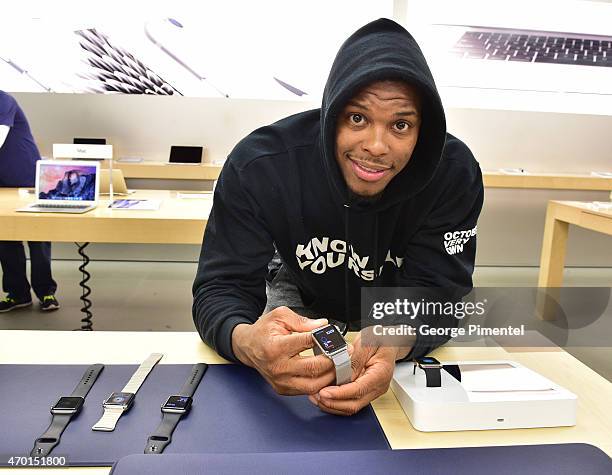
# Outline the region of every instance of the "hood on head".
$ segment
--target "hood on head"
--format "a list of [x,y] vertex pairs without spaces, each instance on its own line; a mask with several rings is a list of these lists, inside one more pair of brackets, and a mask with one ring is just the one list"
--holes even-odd
[[344,203],[349,203],[348,189],[335,156],[335,137],[338,116],[348,101],[367,85],[380,80],[401,80],[414,85],[420,93],[422,119],[418,141],[411,159],[402,171],[392,179],[383,192],[382,197],[366,209],[379,210],[405,200],[420,191],[431,180],[440,161],[445,141],[446,131],[445,115],[433,78],[420,48],[409,32],[396,22],[384,18],[372,22],[359,29],[344,42],[335,58],[324,90],[321,111],[321,144],[325,168],[332,187]]

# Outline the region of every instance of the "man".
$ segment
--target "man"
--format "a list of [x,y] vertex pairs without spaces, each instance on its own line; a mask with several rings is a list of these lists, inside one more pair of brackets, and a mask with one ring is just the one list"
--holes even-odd
[[[333,363],[324,356],[300,356],[302,351],[313,346],[310,332],[328,321],[306,317],[326,317],[353,329],[360,329],[360,288],[369,286],[471,288],[476,245],[476,223],[484,200],[480,168],[466,145],[446,132],[444,112],[432,77],[418,45],[406,30],[391,20],[381,19],[362,27],[343,44],[333,64],[324,92],[322,109],[300,113],[253,132],[233,149],[218,180],[194,286],[193,317],[201,337],[224,357],[256,368],[280,394],[308,394],[311,402],[329,414],[352,415],[388,389],[396,361],[424,356],[443,342],[419,336],[396,345],[364,345],[365,328],[358,333],[351,347],[353,374],[351,383],[336,387]],[[445,247],[455,231],[466,231],[461,250]],[[283,262],[279,270],[274,265],[275,248]],[[266,275],[270,283],[266,298]]]
[[[31,286],[26,274],[26,258],[22,242],[0,241],[0,262],[2,269],[2,281],[3,289],[7,294],[0,302],[0,312],[6,312],[32,305],[31,287],[40,301],[40,310],[51,311],[59,308],[59,304],[55,296],[57,286],[52,277],[51,268],[51,242],[28,242],[31,264]],[[0,187],[34,187],[35,181],[36,161],[41,158],[33,138],[25,115],[15,99],[7,93],[0,91]]]

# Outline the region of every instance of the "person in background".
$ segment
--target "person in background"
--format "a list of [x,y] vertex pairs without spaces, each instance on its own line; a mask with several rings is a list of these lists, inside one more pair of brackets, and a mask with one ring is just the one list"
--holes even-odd
[[[31,285],[27,278],[25,249],[22,242],[0,241],[0,262],[2,269],[2,286],[6,296],[0,300],[0,313],[32,305],[31,288],[40,301],[40,310],[49,311],[59,309],[59,304],[55,296],[57,285],[52,277],[51,266],[51,242],[28,242],[31,264]],[[35,183],[36,161],[41,158],[34,140],[27,120],[23,111],[15,99],[0,89],[0,187],[33,187]]]

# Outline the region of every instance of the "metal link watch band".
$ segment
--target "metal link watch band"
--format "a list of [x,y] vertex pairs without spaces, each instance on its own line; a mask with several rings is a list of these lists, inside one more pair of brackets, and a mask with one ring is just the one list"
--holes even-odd
[[105,407],[104,409],[103,416],[95,424],[92,428],[92,430],[103,431],[113,431],[115,428],[118,421],[123,413],[124,412],[122,408],[117,408]]
[[[58,445],[62,434],[72,418],[74,414],[53,414],[51,423],[45,432],[36,440],[33,448],[30,454],[32,456],[41,457],[49,455],[53,448]],[[88,367],[78,384],[70,395],[72,397],[78,397],[85,398],[105,366],[101,364],[95,364]]]
[[352,376],[352,371],[351,360],[347,349],[345,349],[332,357],[335,366],[336,374],[336,385],[341,385],[346,384],[351,382]]
[[124,387],[121,392],[125,392],[132,393],[136,394],[140,387],[146,379],[149,374],[156,364],[160,361],[164,354],[158,353],[152,353],[138,368]]
[[[172,435],[183,414],[175,413],[162,412],[162,420],[160,424],[148,439],[144,451],[145,454],[155,454],[162,453],[166,446],[170,444],[172,440]],[[195,392],[204,374],[208,368],[208,364],[200,363],[193,366],[191,373],[178,395],[191,397]]]
[[[138,390],[152,370],[163,356],[161,353],[152,353],[138,368],[124,387],[121,392],[131,393],[136,394]],[[103,417],[93,425],[92,430],[99,431],[113,431],[124,410],[119,407],[104,407]]]
[[[336,373],[336,385],[341,385],[346,384],[351,382],[352,378],[352,369],[350,356],[348,352],[348,348],[345,348],[344,350],[338,353],[331,358],[334,364]],[[315,344],[313,347],[313,351],[315,355],[324,354],[319,347]]]

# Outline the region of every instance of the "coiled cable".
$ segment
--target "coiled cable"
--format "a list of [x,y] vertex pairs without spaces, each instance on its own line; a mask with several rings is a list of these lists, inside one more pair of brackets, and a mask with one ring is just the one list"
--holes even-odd
[[92,303],[90,299],[88,298],[91,293],[91,288],[86,284],[90,280],[91,274],[86,269],[86,267],[90,261],[90,259],[84,251],[89,244],[89,242],[81,244],[74,242],[78,248],[78,253],[82,258],[82,262],[78,269],[82,274],[82,280],[78,283],[82,289],[82,294],[80,299],[83,303],[83,307],[80,309],[85,315],[81,320],[81,328],[75,330],[88,331],[92,331],[93,329],[92,319],[93,315],[90,310]]

